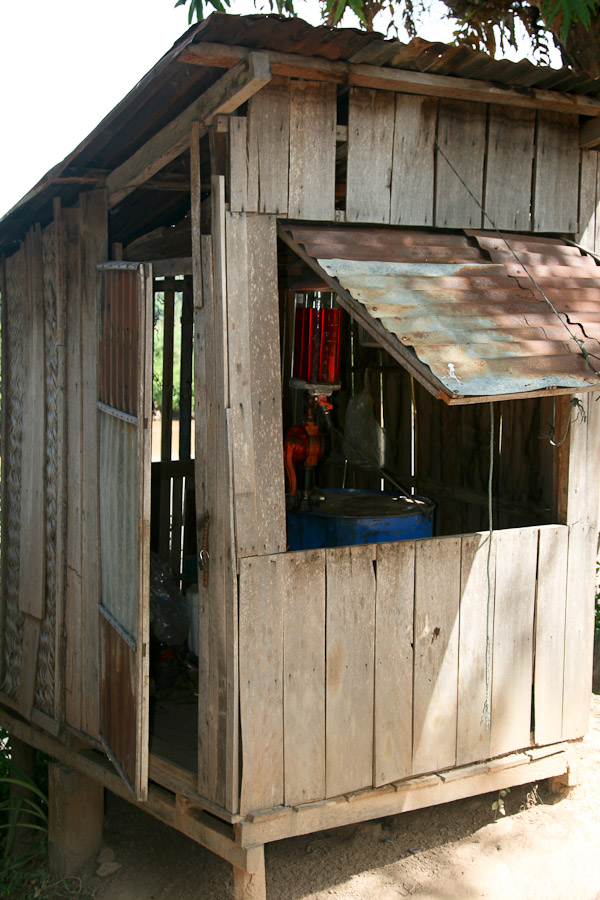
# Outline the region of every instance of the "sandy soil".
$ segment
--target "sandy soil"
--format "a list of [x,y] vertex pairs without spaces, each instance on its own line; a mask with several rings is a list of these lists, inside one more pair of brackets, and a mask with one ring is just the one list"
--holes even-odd
[[[435,900],[600,900],[600,696],[594,695],[591,734],[579,745],[579,785],[565,795],[552,795],[544,784],[514,788],[506,798],[506,816],[494,821],[491,794],[372,822],[278,842],[267,847],[267,890],[269,900],[396,900],[403,897]],[[229,900],[234,895],[231,866],[123,801],[109,795],[105,826],[105,844],[99,861],[82,872],[82,885],[99,900]],[[98,876],[97,872],[115,870],[110,874]]]

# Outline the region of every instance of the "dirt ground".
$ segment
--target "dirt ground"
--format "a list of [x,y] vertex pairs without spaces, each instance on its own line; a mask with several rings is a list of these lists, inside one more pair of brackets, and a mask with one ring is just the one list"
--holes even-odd
[[[267,900],[396,900],[403,897],[436,900],[600,900],[600,695],[594,695],[590,735],[578,746],[578,785],[566,795],[552,795],[544,783],[514,788],[506,798],[506,815],[495,820],[492,805],[497,795],[490,794],[376,821],[282,841],[266,846]],[[105,843],[99,860],[82,872],[82,886],[99,900],[231,900],[233,893],[232,869],[227,863],[123,801],[109,795],[105,823]]]

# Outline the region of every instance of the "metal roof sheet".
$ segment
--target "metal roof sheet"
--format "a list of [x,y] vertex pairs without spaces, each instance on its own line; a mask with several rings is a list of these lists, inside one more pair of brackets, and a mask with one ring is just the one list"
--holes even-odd
[[506,240],[490,231],[437,232],[394,228],[279,223],[281,234],[339,293],[348,310],[358,316],[392,354],[453,403],[467,398],[513,396],[548,390],[572,392],[600,385],[600,270],[593,259],[563,240],[529,235],[508,235]]

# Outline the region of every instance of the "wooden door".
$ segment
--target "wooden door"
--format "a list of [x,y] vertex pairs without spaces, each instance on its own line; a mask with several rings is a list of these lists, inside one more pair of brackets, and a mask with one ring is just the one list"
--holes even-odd
[[99,513],[101,586],[99,612],[100,652],[100,729],[101,739],[111,759],[138,799],[146,799],[148,775],[149,654],[150,485],[151,467],[152,306],[152,266],[128,262],[99,265]]

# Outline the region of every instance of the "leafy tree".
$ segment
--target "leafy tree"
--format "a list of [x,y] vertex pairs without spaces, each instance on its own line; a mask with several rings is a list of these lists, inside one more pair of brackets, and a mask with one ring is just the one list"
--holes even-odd
[[[553,41],[560,51],[564,62],[575,70],[595,76],[600,75],[600,0],[443,0],[448,10],[448,16],[456,22],[455,38],[457,43],[485,50],[493,56],[498,48],[503,49],[508,45],[517,48],[517,26],[521,25],[531,40],[536,57],[541,63],[548,62],[549,41]],[[354,12],[367,32],[374,29],[373,22],[376,15],[384,9],[402,22],[411,37],[416,35],[423,14],[431,4],[431,0],[320,0],[324,24],[336,26],[348,9]],[[190,24],[194,18],[201,20],[211,7],[225,13],[232,0],[177,0],[175,6],[188,6]],[[270,0],[272,10],[284,15],[295,16],[294,0]]]

